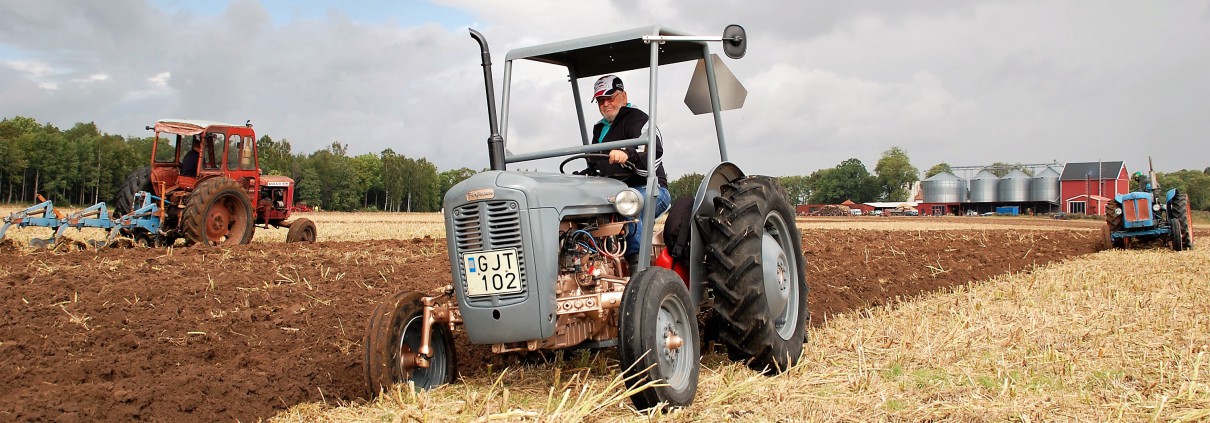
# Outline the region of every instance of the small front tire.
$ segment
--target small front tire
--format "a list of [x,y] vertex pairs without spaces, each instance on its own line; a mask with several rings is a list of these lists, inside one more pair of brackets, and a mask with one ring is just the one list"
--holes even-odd
[[420,347],[421,341],[424,306],[421,302],[422,293],[414,291],[396,293],[391,298],[377,306],[372,313],[364,341],[365,357],[364,367],[366,372],[369,394],[374,396],[398,383],[412,382],[416,388],[427,390],[452,381],[456,371],[456,357],[452,335],[447,327],[437,324],[433,325],[430,337],[432,356],[428,368],[418,367],[415,357]]
[[304,218],[300,218],[291,223],[288,230],[286,242],[289,243],[299,242],[312,243],[316,241],[316,226],[311,220]]
[[632,389],[654,382],[655,386],[649,386],[633,395],[631,399],[637,409],[644,410],[659,407],[679,408],[691,404],[696,394],[700,368],[700,346],[696,315],[689,312],[690,296],[684,284],[675,272],[661,267],[653,266],[642,271],[630,280],[624,292],[619,321],[619,360],[625,373],[627,387]]

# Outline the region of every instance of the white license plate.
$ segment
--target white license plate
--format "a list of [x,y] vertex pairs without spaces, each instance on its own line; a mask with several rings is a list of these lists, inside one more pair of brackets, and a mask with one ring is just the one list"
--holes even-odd
[[514,248],[463,254],[464,274],[467,284],[467,295],[471,297],[515,293],[523,290],[519,267],[517,250]]

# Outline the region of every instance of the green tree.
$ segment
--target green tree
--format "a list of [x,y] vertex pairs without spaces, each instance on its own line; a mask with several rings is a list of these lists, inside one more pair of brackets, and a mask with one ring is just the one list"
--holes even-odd
[[292,147],[288,140],[275,141],[269,135],[262,135],[257,141],[257,146],[258,162],[260,167],[266,174],[277,175],[283,175],[298,179],[300,168],[296,162],[299,158],[292,151]]
[[417,160],[408,159],[405,163],[406,172],[409,176],[407,187],[408,203],[408,212],[433,212],[441,209],[441,200],[439,199],[440,183],[436,166],[423,157]]
[[687,197],[691,198],[695,197],[698,189],[704,178],[704,175],[697,173],[688,173],[670,182],[668,187],[670,196],[673,200]]
[[476,174],[476,172],[470,168],[462,167],[462,168],[444,171],[439,174],[440,187],[438,197],[443,200],[446,194],[452,187]]
[[910,164],[910,160],[906,152],[898,147],[893,147],[883,153],[875,168],[881,199],[885,201],[903,201],[908,200],[910,185],[919,180],[919,170]]
[[299,196],[310,204],[319,205],[330,210],[354,210],[361,201],[361,194],[357,189],[357,178],[352,161],[347,155],[347,146],[334,141],[328,148],[311,154],[303,163],[301,175],[297,178]]
[[1210,175],[1194,170],[1180,170],[1180,171],[1169,173],[1157,173],[1157,181],[1162,190],[1165,192],[1170,189],[1176,188],[1181,192],[1188,194],[1191,207],[1197,210],[1210,210]]
[[786,191],[789,198],[788,199],[791,203],[796,205],[809,203],[811,191],[810,177],[806,176],[786,176],[777,178],[779,182]]
[[1030,168],[1026,167],[1019,163],[1011,164],[997,161],[984,168],[998,177],[1002,177],[1014,170],[1019,170],[1031,177],[1033,173]]
[[368,209],[372,205],[377,209],[377,201],[371,202],[371,193],[382,193],[382,160],[380,156],[371,153],[367,153],[354,157],[352,160],[353,170],[356,175],[356,190],[362,193],[363,198],[361,208]]
[[811,203],[840,203],[846,200],[851,200],[858,203],[873,201],[877,196],[878,189],[877,178],[871,175],[861,161],[852,157],[833,168],[816,171],[809,178],[813,187],[811,198]]
[[26,172],[28,181],[32,181],[29,197],[30,201],[34,200],[36,194],[43,194],[47,199],[63,201],[65,199],[61,189],[68,184],[68,167],[76,160],[68,154],[69,150],[62,132],[50,124],[46,124],[42,129],[26,136],[31,136],[28,145],[29,168]]
[[40,125],[31,118],[18,116],[11,119],[0,120],[0,188],[5,191],[6,202],[22,201],[24,194],[24,173],[28,166],[28,143],[31,138],[26,136],[40,129]]
[[949,164],[945,162],[943,162],[930,167],[925,173],[925,179],[927,179],[938,174],[947,172],[952,173],[953,170]]
[[404,185],[405,181],[404,168],[404,163],[406,157],[396,154],[393,150],[388,148],[381,152],[381,156],[383,164],[382,176],[384,191],[384,209],[388,211],[399,211],[400,209],[402,194],[405,190]]

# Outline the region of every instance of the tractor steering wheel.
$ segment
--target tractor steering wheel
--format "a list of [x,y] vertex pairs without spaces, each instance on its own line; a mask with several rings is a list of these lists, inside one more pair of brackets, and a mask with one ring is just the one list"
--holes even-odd
[[[611,175],[602,175],[600,171],[588,161],[591,158],[601,158],[608,159],[609,154],[603,153],[585,153],[573,155],[567,158],[560,163],[559,169],[560,173],[566,174],[565,165],[572,161],[579,159],[584,159],[587,163],[585,169],[571,172],[572,174],[577,175],[600,176],[613,176]],[[626,162],[619,165],[632,173],[636,170],[632,163]]]

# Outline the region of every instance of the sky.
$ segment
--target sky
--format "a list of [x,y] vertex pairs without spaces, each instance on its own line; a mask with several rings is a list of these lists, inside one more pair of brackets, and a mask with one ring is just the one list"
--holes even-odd
[[[133,136],[150,136],[144,127],[163,117],[252,123],[258,134],[288,140],[296,153],[309,153],[340,142],[353,155],[390,150],[414,158],[425,157],[441,170],[488,167],[486,99],[477,45],[468,35],[468,27],[483,32],[492,49],[497,94],[502,90],[504,55],[515,48],[658,24],[687,33],[714,36],[730,23],[745,26],[750,44],[745,58],[722,60],[748,90],[743,108],[722,113],[728,159],[749,174],[800,176],[857,157],[872,172],[883,151],[901,147],[920,171],[942,162],[955,166],[1018,163],[1125,161],[1129,171],[1146,170],[1149,156],[1158,171],[1210,168],[1210,1],[851,1],[625,0],[582,2],[547,0],[376,0],[349,2],[310,0],[0,0],[0,118],[25,116],[66,129],[78,122],[95,122],[102,132]],[[519,63],[514,68],[507,138],[509,151],[519,153],[580,144],[577,118],[593,124],[600,117],[592,103],[577,117],[565,72],[546,64]],[[688,62],[660,69],[657,122],[665,141],[665,165],[671,177],[708,171],[720,158],[710,115],[693,116],[682,101],[694,66]],[[621,73],[634,106],[650,112],[647,73]],[[556,171],[558,162],[551,160],[513,164],[510,168]],[[580,95],[587,99],[594,77],[579,81]]]

